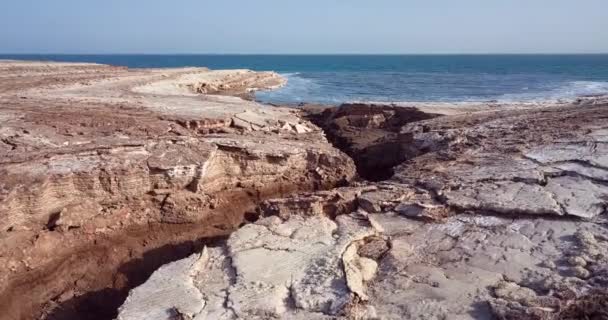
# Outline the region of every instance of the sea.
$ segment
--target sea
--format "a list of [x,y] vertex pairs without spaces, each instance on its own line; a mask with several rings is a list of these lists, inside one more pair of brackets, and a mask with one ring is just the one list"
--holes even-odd
[[218,69],[244,68],[261,71],[272,70],[284,75],[288,80],[288,84],[278,90],[256,92],[256,99],[262,102],[280,104],[317,103],[334,104],[348,102],[417,102],[540,101],[566,99],[589,95],[608,94],[608,54],[578,55],[221,55],[217,54],[211,55],[133,55],[114,54],[98,55],[0,55],[0,59],[16,59],[85,62],[92,62],[138,68],[158,68],[196,66]]

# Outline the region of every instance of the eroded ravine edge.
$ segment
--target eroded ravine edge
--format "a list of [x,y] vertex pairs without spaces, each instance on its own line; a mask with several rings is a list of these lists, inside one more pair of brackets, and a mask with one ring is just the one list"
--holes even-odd
[[[313,316],[344,316],[348,318],[443,317],[453,314],[481,317],[547,319],[593,316],[607,312],[601,301],[607,296],[601,285],[607,281],[608,261],[600,252],[608,247],[605,224],[606,177],[602,158],[607,152],[598,149],[608,135],[604,123],[593,122],[594,112],[606,112],[599,109],[579,111],[574,130],[542,137],[506,135],[513,121],[524,113],[471,116],[473,125],[451,128],[443,120],[422,123],[420,131],[414,121],[401,128],[401,132],[411,130],[414,146],[427,146],[427,152],[421,152],[396,168],[397,175],[387,181],[371,183],[361,181],[342,188],[266,201],[260,208],[263,219],[234,233],[225,245],[243,238],[261,242],[255,249],[271,250],[279,241],[268,241],[262,233],[251,237],[246,230],[259,227],[281,230],[289,224],[311,221],[322,230],[323,221],[361,220],[374,227],[380,240],[376,241],[376,278],[363,277],[366,261],[353,268],[342,253],[332,255],[344,260],[333,268],[335,281],[350,283],[333,301],[342,307],[318,309],[318,304],[303,304],[289,292],[286,304],[269,304],[241,303],[234,310],[234,298],[228,303],[236,314],[242,316],[286,316],[295,311]],[[572,118],[572,109],[555,109],[542,112],[525,112],[532,122],[541,116],[548,127],[564,118]],[[263,259],[252,259],[233,263],[240,281],[256,281],[247,270]],[[317,280],[318,293],[327,290],[322,277],[317,279],[316,271],[308,271],[308,275]],[[352,247],[362,239],[355,238],[347,244],[348,260],[352,262]],[[598,165],[576,167],[581,155]],[[568,193],[585,190],[584,197],[568,198]],[[253,289],[240,285],[231,292],[249,292]],[[516,150],[510,140],[501,141],[503,137],[520,139]],[[508,258],[522,254],[524,261],[510,262]],[[364,287],[351,274],[357,274],[366,279]],[[295,238],[289,236],[298,248],[307,248]],[[278,279],[262,279],[260,285],[271,283]],[[507,252],[490,259],[496,250]],[[581,130],[582,123],[594,129]],[[398,300],[392,301],[393,292],[398,293]],[[316,261],[307,266],[316,270]],[[322,241],[322,235],[310,241]],[[294,263],[301,263],[296,254]],[[313,293],[306,298],[315,300]],[[293,292],[293,283],[287,290]],[[274,262],[286,260],[272,258]]]

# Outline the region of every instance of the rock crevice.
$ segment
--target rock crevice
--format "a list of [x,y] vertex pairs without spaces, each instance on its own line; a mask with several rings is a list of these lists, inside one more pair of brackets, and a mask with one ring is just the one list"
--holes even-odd
[[[2,60],[0,67],[8,82],[18,78],[18,88],[1,86],[0,140],[11,142],[12,148],[0,154],[0,242],[0,262],[4,266],[0,273],[1,308],[9,318],[77,318],[92,314],[104,319],[114,312],[131,287],[141,284],[151,269],[132,276],[132,265],[143,264],[142,269],[155,268],[160,264],[184,257],[184,251],[193,253],[205,239],[225,235],[239,226],[260,201],[297,192],[327,189],[348,181],[356,174],[351,158],[332,147],[314,125],[300,118],[287,108],[272,108],[231,96],[250,92],[254,88],[270,88],[285,82],[277,74],[243,71],[214,71],[198,68],[132,70],[99,65],[66,65],[6,62]],[[188,85],[209,83],[206,96],[198,94]],[[250,124],[250,131],[235,127],[232,119],[240,119]],[[183,244],[185,251],[168,249]],[[82,76],[89,73],[87,84],[81,83]],[[149,262],[144,258],[148,255],[159,255]]]

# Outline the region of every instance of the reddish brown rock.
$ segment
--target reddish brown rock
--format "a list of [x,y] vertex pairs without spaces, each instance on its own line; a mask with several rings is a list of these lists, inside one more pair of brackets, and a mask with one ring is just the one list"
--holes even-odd
[[[240,95],[251,91],[280,85],[285,81],[276,74],[245,71],[211,71],[203,68],[134,70],[93,64],[67,64],[0,61],[3,80],[0,86],[0,238],[0,308],[8,318],[29,318],[43,313],[51,318],[72,317],[92,313],[102,318],[112,317],[128,288],[138,283],[163,263],[190,253],[208,238],[225,235],[242,223],[244,215],[264,199],[287,195],[293,192],[326,189],[350,180],[356,172],[351,159],[330,145],[319,130],[281,130],[280,122],[315,128],[286,108],[273,108],[230,96],[197,94],[203,91],[207,93]],[[257,130],[243,131],[232,126],[236,118]],[[90,312],[78,309],[92,303]],[[98,299],[107,305],[94,305]]]

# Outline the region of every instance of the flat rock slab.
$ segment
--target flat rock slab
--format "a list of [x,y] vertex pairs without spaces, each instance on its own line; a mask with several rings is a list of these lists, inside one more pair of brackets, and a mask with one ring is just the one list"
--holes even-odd
[[[374,277],[377,266],[375,261],[358,255],[358,247],[363,239],[378,234],[366,218],[350,215],[340,216],[334,221],[322,215],[307,216],[294,216],[284,221],[274,215],[243,227],[230,236],[223,250],[211,249],[211,261],[230,261],[230,264],[201,261],[199,254],[161,268],[143,285],[133,290],[121,309],[119,319],[141,319],[142,311],[150,308],[149,301],[162,301],[146,313],[146,319],[169,319],[170,311],[177,310],[196,319],[211,319],[212,315],[220,319],[232,319],[236,318],[261,319],[268,317],[300,317],[307,315],[318,318],[340,314],[354,298],[367,299],[365,283]],[[164,279],[175,279],[171,285],[164,283]],[[215,297],[225,297],[223,303],[219,303]],[[194,280],[196,288],[190,286]],[[203,256],[209,255],[205,249]]]
[[165,265],[158,270],[141,286],[130,292],[125,304],[119,310],[119,315],[117,319],[121,320],[130,319],[171,319],[181,316],[187,316],[191,318],[200,313],[205,306],[205,301],[202,294],[194,285],[192,275],[197,272],[199,267],[205,263],[207,258],[206,252],[199,254],[195,254],[188,258]]
[[244,111],[246,112],[236,114],[235,113],[234,118],[238,119],[259,127],[264,127],[268,125],[267,120],[267,116],[266,118],[264,114],[258,112],[248,111]]
[[[463,215],[452,217],[440,224],[428,223],[392,237],[392,249],[381,263],[379,274],[367,291],[380,319],[492,319],[497,312],[508,310],[508,305],[501,302],[520,303],[529,306],[529,311],[547,301],[560,299],[550,296],[543,296],[548,292],[560,292],[566,287],[580,295],[601,285],[597,281],[607,280],[605,273],[608,267],[608,259],[596,255],[604,248],[608,248],[608,241],[597,241],[606,231],[594,223],[536,219],[525,219],[517,220],[491,217]],[[402,224],[403,217],[395,216],[377,221],[388,229],[393,225]],[[543,312],[548,316],[558,310],[548,306]]]

